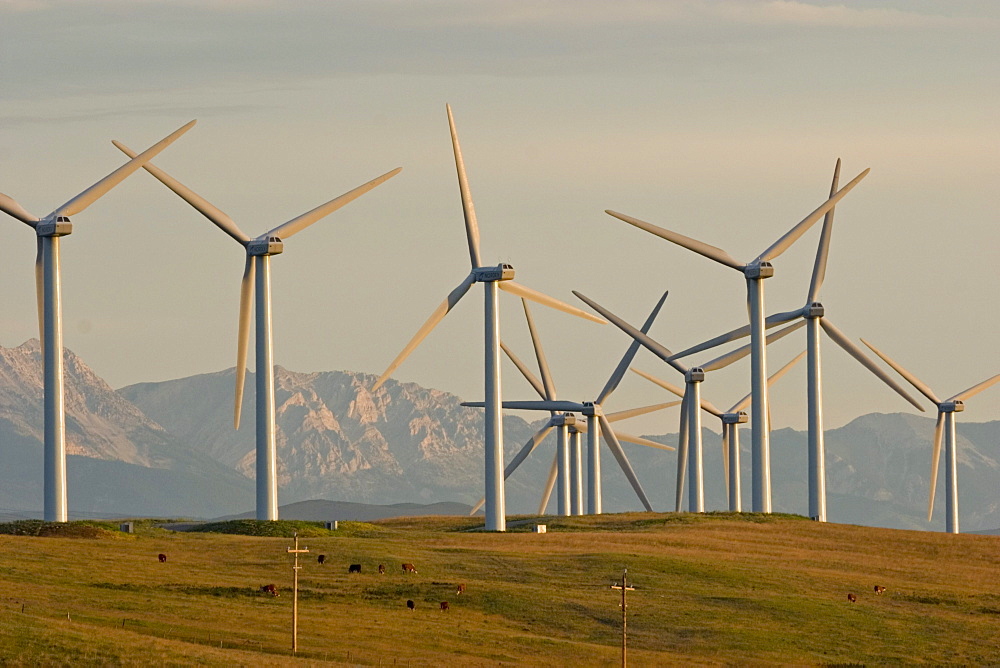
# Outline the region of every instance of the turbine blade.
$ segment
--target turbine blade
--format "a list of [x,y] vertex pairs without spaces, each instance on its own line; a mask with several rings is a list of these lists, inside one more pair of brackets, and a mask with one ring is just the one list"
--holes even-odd
[[677,461],[676,486],[675,512],[681,512],[683,499],[689,450],[688,417],[689,410],[688,408],[689,398],[686,391],[681,406],[679,422],[679,448]]
[[276,236],[281,239],[287,239],[361,196],[400,172],[402,168],[396,168],[313,209],[267,232],[266,236]]
[[635,368],[631,368],[630,370],[663,388],[679,397],[683,397],[685,393],[683,389],[659,378]]
[[485,497],[481,497],[479,501],[474,505],[470,511],[469,515],[472,516],[476,514],[483,506],[485,503]]
[[[551,401],[545,400],[506,400],[502,402],[502,408],[510,410],[530,410],[564,412],[582,412],[586,407],[581,403],[562,400]],[[472,407],[481,408],[485,407],[485,401],[464,401],[459,404],[464,407]]]
[[572,293],[590,306],[651,352],[681,373],[686,373],[686,367],[671,359],[672,353],[666,348],[606,309],[577,291]]
[[544,386],[528,368],[506,345],[501,339],[500,344],[501,348],[539,395],[543,399],[551,399],[547,395]]
[[779,256],[804,234],[817,220],[833,207],[869,173],[870,169],[866,169],[796,225],[757,258],[761,262],[773,260]]
[[820,325],[829,337],[887,385],[923,413],[924,408],[892,378],[887,374],[841,331],[830,321],[825,317],[820,319]]
[[[942,403],[928,386],[898,364],[863,338],[860,340],[877,355],[919,391],[937,406]],[[825,318],[820,322],[825,325]]]
[[997,375],[978,384],[951,398],[950,401],[963,401],[985,390],[1000,381],[1000,374]]
[[690,250],[722,264],[743,272],[745,264],[735,259],[723,250],[718,248],[627,215],[606,209],[606,213],[625,222]]
[[654,441],[620,431],[614,431],[615,435],[620,442],[622,441],[662,450],[671,451],[675,451],[677,448]]
[[603,438],[612,452],[646,510],[652,512],[652,507],[635,473],[624,452],[618,439],[607,420],[602,414],[599,418]]
[[450,105],[446,105],[450,131],[457,171],[471,261],[473,268],[481,267],[480,242],[480,236],[474,207],[467,179],[465,167]]
[[38,319],[39,331],[40,351],[44,360],[44,348],[45,344],[44,331],[44,277],[43,242],[42,237],[36,236],[36,256],[34,268],[35,272],[37,315]]
[[[750,332],[750,325],[745,325],[674,354],[672,359],[678,359],[719,346],[732,341],[749,336]],[[803,308],[792,311],[773,314],[765,319],[765,329],[769,329],[802,316]]]
[[[143,167],[148,172],[167,187],[183,199],[223,231],[244,246],[249,243],[250,237],[240,229],[230,217],[196,193],[148,161]],[[112,140],[113,145],[130,157],[136,157],[135,152],[116,140]]]
[[[749,355],[751,351],[751,345],[749,344],[716,359],[702,366],[703,370],[706,372],[717,370],[725,367]],[[799,321],[769,335],[765,339],[765,346],[780,339],[805,325],[805,320],[799,320]]]
[[14,200],[10,197],[4,194],[0,193],[0,210],[25,223],[34,228],[39,220],[37,217],[30,213]]
[[539,292],[515,282],[511,280],[506,281],[499,281],[497,284],[500,289],[507,292],[563,312],[601,324],[607,324],[604,320],[582,310]]
[[[603,404],[611,394],[616,389],[641,345],[638,341],[633,341],[629,347],[598,397],[595,403],[599,404]],[[641,330],[645,334],[647,334],[659,312],[669,293],[665,291],[648,317]]]
[[931,521],[932,517],[938,475],[940,456],[943,434],[944,413],[939,411],[936,423],[932,455],[928,511],[928,521]]
[[[823,282],[825,278],[830,242],[832,234],[832,227],[835,208],[831,207],[825,215],[809,290],[807,297],[807,305],[816,301]],[[838,188],[841,163],[839,157],[836,163],[830,193],[830,197],[834,196]]]
[[545,510],[554,488],[558,472],[558,451],[554,457],[539,508],[538,514],[541,515],[545,514]]
[[435,310],[425,322],[406,346],[393,361],[372,387],[372,391],[377,390],[399,366],[427,336],[468,291],[475,280],[474,276],[470,273],[448,296]]
[[678,405],[681,401],[674,401],[672,402],[662,403],[605,414],[609,422],[614,422],[631,418],[672,407]]
[[255,262],[251,256],[247,256],[244,274],[241,282],[240,305],[238,328],[237,357],[235,372],[235,393],[234,428],[238,430],[241,418],[241,410],[243,399],[249,341],[250,325],[255,286]]
[[545,390],[545,399],[554,400],[557,398],[554,382],[538,335],[535,326],[527,301],[522,298],[522,303],[527,323],[537,362],[542,378],[543,386]]
[[[767,383],[768,387],[788,373],[794,366],[806,356],[807,351],[803,351],[793,359],[782,367],[768,378]],[[730,408],[727,413],[736,413],[740,411],[744,411],[750,404],[752,400],[752,393],[745,396]]]
[[127,177],[140,168],[193,126],[197,122],[193,120],[188,123],[161,140],[108,175],[55,210],[49,215],[57,215],[72,216],[81,212]]
[[554,427],[554,422],[551,420],[531,437],[511,461],[506,468],[504,474],[505,481],[516,469],[539,445]]

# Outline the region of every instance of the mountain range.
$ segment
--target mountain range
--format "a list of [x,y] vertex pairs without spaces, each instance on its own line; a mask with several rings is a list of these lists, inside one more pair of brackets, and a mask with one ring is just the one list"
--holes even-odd
[[[66,410],[70,515],[103,515],[204,518],[237,515],[253,511],[254,465],[253,374],[248,374],[241,429],[233,430],[233,369],[163,382],[135,384],[115,391],[72,352],[66,349]],[[346,371],[299,373],[275,367],[280,504],[285,505],[319,499],[375,505],[448,502],[473,505],[482,494],[482,416],[477,410],[460,407],[461,397],[413,384],[391,381],[372,393],[373,375]],[[933,419],[909,414],[869,414],[826,433],[829,521],[908,529],[939,530],[943,527],[943,482],[933,522],[925,521]],[[41,508],[42,434],[41,358],[37,339],[13,348],[0,348],[0,512],[36,512]],[[963,530],[988,530],[1000,526],[998,501],[1000,422],[958,424],[961,523]],[[784,428],[772,433],[772,474],[775,511],[807,514],[806,433]],[[626,444],[628,456],[656,511],[673,509],[675,454]],[[508,513],[535,513],[554,454],[554,436],[550,436],[507,482]],[[623,475],[605,449],[603,469],[605,512],[642,509]],[[719,434],[704,430],[707,508],[726,508]],[[510,414],[503,418],[507,461],[540,425]],[[749,454],[744,454],[744,508],[749,506]],[[648,435],[651,439],[675,446],[676,434]],[[749,430],[740,441],[749,445]]]

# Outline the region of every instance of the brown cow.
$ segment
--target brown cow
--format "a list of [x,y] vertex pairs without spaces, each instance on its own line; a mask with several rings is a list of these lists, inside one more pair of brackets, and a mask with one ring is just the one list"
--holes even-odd
[[440,610],[445,612],[449,611],[450,607],[448,602],[447,601],[444,601],[440,602]]
[[415,604],[413,600],[407,600],[406,604],[407,608],[411,611],[414,611],[415,607]]
[[158,559],[160,563],[163,563],[167,561],[167,557],[165,554],[161,553],[158,555]]
[[852,603],[855,603],[857,599],[856,595],[852,593],[848,593],[847,596],[848,601]]
[[880,595],[885,592],[885,587],[883,586],[878,585],[874,586],[874,591],[876,595]]
[[466,588],[465,583],[460,583],[462,584],[458,584],[457,588],[456,595],[459,595],[465,592]]
[[383,575],[386,571],[384,564],[379,564],[378,567],[378,573]]
[[409,563],[403,563],[401,566],[403,573],[409,573],[411,572],[416,574],[417,572],[413,564]]
[[276,585],[272,584],[261,585],[261,593],[269,593],[275,597],[279,596]]
[[361,564],[351,564],[349,567],[349,574],[352,573],[361,573]]

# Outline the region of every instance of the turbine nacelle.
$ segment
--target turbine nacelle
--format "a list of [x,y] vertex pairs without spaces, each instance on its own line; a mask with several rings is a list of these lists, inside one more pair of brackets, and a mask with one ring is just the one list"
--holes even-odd
[[772,277],[774,273],[774,269],[770,262],[764,261],[754,262],[745,266],[743,271],[747,279],[762,279]]
[[576,416],[571,413],[553,416],[552,421],[553,426],[559,427],[564,426],[570,427],[576,425]]
[[721,418],[723,424],[746,424],[749,420],[748,414],[744,411],[738,411],[740,412],[722,414]]
[[809,319],[820,318],[825,315],[825,308],[820,302],[809,303],[803,311],[803,317]]
[[495,282],[512,280],[515,274],[513,265],[502,263],[495,266],[477,267],[472,270],[472,274],[476,282]]
[[267,237],[261,237],[251,240],[246,247],[248,256],[269,256],[279,254],[283,252],[283,242],[278,236],[269,236]]
[[942,413],[960,412],[964,411],[964,402],[960,400],[953,400],[941,403],[938,407]]
[[685,374],[685,378],[686,382],[690,383],[695,382],[703,382],[705,378],[705,373],[703,369],[699,367],[691,367]]
[[54,216],[56,217],[44,219],[35,226],[36,235],[39,237],[60,237],[72,234],[72,224],[68,216]]

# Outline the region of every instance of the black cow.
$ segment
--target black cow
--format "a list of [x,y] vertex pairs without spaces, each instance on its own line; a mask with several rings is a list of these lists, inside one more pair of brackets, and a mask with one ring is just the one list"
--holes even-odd
[[160,563],[163,563],[167,561],[167,557],[165,554],[161,553],[158,555],[158,559]]
[[349,574],[352,573],[361,573],[361,564],[351,564],[349,567]]

